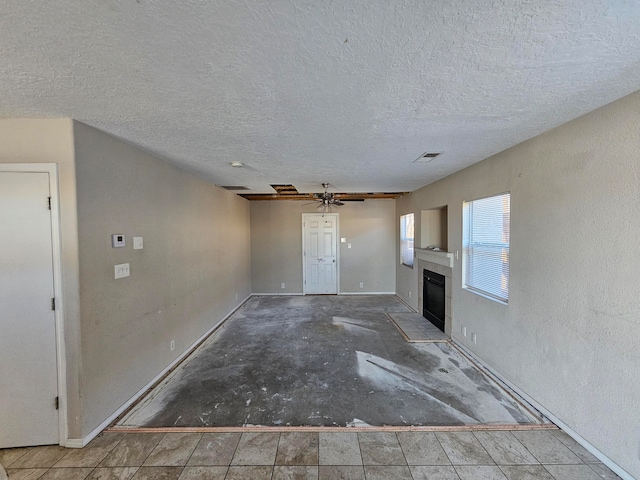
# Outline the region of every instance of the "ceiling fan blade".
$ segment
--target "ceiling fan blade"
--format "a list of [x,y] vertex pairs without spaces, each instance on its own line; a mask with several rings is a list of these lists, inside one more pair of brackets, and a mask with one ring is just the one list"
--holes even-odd
[[332,205],[341,206],[342,206],[345,204],[338,200],[336,200],[332,202]]

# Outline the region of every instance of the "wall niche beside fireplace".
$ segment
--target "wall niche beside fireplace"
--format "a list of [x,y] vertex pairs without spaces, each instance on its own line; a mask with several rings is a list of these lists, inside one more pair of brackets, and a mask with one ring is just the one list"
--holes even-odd
[[421,211],[421,235],[420,248],[424,249],[431,248],[438,248],[444,251],[448,250],[448,206],[443,206]]

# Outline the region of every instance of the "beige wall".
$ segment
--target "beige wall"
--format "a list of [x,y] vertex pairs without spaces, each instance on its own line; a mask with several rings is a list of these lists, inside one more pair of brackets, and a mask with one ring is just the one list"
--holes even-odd
[[67,406],[69,435],[74,438],[80,435],[79,369],[80,321],[76,197],[73,134],[72,121],[68,119],[0,119],[0,163],[57,163],[58,172],[63,282],[62,288],[63,294],[62,305],[64,309],[64,334],[66,349]]
[[[636,477],[640,477],[640,357],[638,353],[640,334],[640,284],[638,280],[640,224],[640,156],[638,128],[640,93],[635,93],[433,184],[398,200],[397,215],[448,204],[448,250],[461,250],[462,201],[493,194],[511,191],[511,249],[509,306],[505,306],[461,289],[461,261],[455,261],[453,293],[453,336],[607,456]],[[417,295],[408,300],[408,291],[417,289],[417,276],[403,269],[398,269],[398,293],[415,306]],[[477,345],[459,334],[461,325],[478,335]]]
[[[396,265],[395,261],[396,237],[395,200],[368,200],[364,202],[349,202],[335,211],[339,214],[339,237],[345,237],[352,246],[349,250],[346,243],[340,243],[340,293],[378,292],[391,293],[395,292]],[[251,246],[252,288],[254,293],[303,293],[302,239],[302,213],[318,213],[314,205],[304,205],[310,202],[276,201],[252,201],[251,206]],[[364,288],[359,287],[360,282],[364,282]],[[285,289],[281,289],[281,283],[285,283]]]
[[[82,323],[82,434],[86,435],[107,418],[205,332],[222,319],[250,294],[249,202],[155,158],[106,134],[78,122],[74,123],[77,181]],[[130,263],[131,277],[114,280],[114,264]],[[114,232],[126,235],[126,248],[111,248],[111,236]],[[132,250],[132,236],[143,236],[144,250]],[[170,351],[170,340],[175,340],[175,351]]]
[[[421,211],[421,224],[420,243],[415,242],[416,247],[422,248],[433,247],[437,247],[447,251],[447,223],[448,219],[447,208],[443,207],[444,208],[429,209]],[[416,211],[416,217],[420,214]]]

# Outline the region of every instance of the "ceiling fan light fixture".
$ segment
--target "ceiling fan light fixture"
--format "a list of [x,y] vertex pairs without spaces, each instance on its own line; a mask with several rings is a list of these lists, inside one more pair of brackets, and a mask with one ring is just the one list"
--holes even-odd
[[324,213],[332,211],[332,207],[338,207],[344,205],[342,202],[335,198],[334,194],[327,191],[330,185],[331,184],[324,182],[322,185],[324,189],[324,192],[319,194],[314,194],[316,201],[320,202],[317,208],[319,211]]

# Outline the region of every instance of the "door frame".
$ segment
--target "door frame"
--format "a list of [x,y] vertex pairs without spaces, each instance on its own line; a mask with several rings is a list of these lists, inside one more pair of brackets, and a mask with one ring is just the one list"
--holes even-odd
[[57,363],[57,379],[59,404],[58,413],[58,437],[60,445],[65,445],[68,438],[67,409],[66,355],[66,348],[64,334],[64,299],[62,285],[62,251],[60,221],[60,209],[58,179],[58,165],[54,163],[0,163],[0,172],[33,173],[49,173],[49,186],[51,198],[51,234],[54,294],[55,298],[55,308],[54,312],[55,324],[55,335]]
[[[302,253],[303,287],[303,295],[307,295],[306,276],[306,226],[306,218],[311,216],[324,215],[320,213],[302,213]],[[340,230],[339,213],[332,212],[327,215],[335,215],[336,221],[336,236],[335,240],[336,246],[336,295],[340,295],[340,243],[339,239]]]

